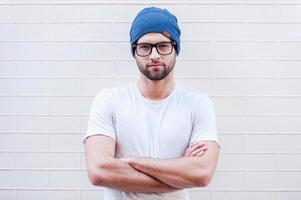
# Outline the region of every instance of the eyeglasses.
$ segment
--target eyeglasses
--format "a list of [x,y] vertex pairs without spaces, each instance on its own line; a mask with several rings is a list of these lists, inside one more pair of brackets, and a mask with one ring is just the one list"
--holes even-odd
[[153,49],[153,47],[155,47],[157,51],[160,55],[167,55],[171,54],[173,50],[173,45],[174,47],[176,43],[173,41],[171,42],[160,42],[155,44],[145,43],[138,43],[133,45],[133,47],[135,50],[137,55],[143,57],[145,57],[151,54]]

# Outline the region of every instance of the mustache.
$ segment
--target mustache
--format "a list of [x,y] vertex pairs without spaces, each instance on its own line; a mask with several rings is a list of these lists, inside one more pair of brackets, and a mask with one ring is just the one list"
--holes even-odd
[[165,63],[161,62],[154,62],[150,63],[147,63],[146,66],[147,68],[153,65],[161,65],[165,67],[166,66]]

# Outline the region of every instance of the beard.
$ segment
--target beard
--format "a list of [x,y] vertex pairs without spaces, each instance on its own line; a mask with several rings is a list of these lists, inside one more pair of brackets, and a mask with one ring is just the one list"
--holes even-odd
[[[154,62],[146,64],[145,66],[141,63],[137,62],[138,67],[140,72],[145,75],[148,79],[155,81],[158,81],[163,79],[173,70],[175,63],[176,62],[171,63],[170,66],[167,66],[165,63],[161,62]],[[161,66],[157,66],[153,67],[150,65],[159,65]]]

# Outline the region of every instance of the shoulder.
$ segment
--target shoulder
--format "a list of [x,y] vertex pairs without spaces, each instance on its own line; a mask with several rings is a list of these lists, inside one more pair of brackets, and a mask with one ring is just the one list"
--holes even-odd
[[104,88],[102,89],[96,94],[95,99],[101,99],[111,101],[115,101],[120,99],[124,99],[125,97],[129,95],[133,95],[134,93],[134,83],[128,83],[130,84],[116,86],[114,87],[108,88]]
[[211,104],[212,102],[208,95],[209,94],[197,92],[191,89],[181,85],[177,85],[177,90],[176,95],[178,99],[180,99],[185,102],[193,106],[193,105],[200,104]]

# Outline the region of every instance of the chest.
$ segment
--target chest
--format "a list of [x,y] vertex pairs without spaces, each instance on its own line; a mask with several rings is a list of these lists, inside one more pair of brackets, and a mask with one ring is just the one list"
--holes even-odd
[[117,147],[116,152],[121,156],[141,156],[161,158],[172,158],[182,156],[187,148],[189,143],[192,128],[191,121],[191,111],[183,106],[176,104],[171,104],[160,106],[146,106],[134,104],[127,104],[119,107],[116,113],[115,127],[116,131]]

